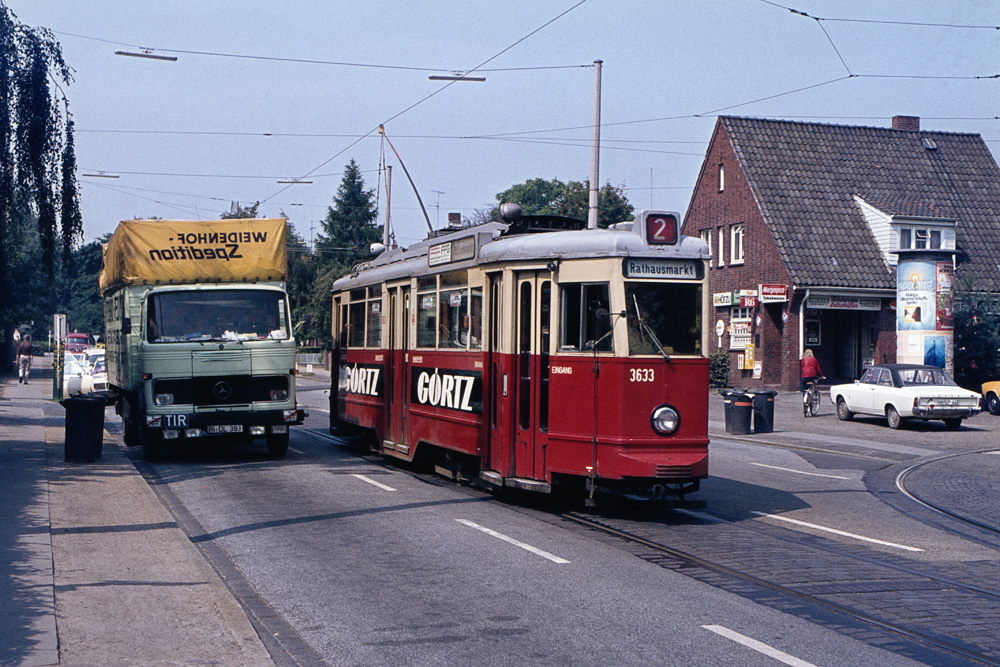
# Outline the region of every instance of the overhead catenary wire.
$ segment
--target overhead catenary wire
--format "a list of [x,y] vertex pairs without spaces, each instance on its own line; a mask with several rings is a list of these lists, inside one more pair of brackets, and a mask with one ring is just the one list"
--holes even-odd
[[[380,123],[377,128],[374,128],[299,178],[305,178],[335,159],[390,122],[402,116],[457,83],[459,81],[450,81],[434,92],[422,98]],[[587,2],[587,0],[581,0],[526,35],[518,39],[503,49],[470,70],[464,70],[466,74],[475,72],[540,31]],[[261,201],[267,201],[288,189],[289,185]]]
[[[55,34],[147,51],[223,58],[281,62],[299,64],[409,71],[444,73],[453,73],[460,70],[452,68],[413,66],[407,65],[394,65],[375,63],[364,63],[278,56],[267,56],[251,54],[242,54],[208,51],[143,46],[138,44],[62,31],[52,31]],[[569,64],[562,65],[534,66],[486,69],[480,71],[494,73],[520,71],[554,70],[593,67],[589,64]]]

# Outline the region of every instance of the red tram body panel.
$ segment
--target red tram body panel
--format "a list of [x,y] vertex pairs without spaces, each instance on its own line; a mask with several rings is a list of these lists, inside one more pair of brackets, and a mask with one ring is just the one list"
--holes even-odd
[[610,229],[583,229],[583,223],[555,217],[527,217],[440,233],[408,249],[389,249],[333,284],[333,322],[338,374],[331,392],[331,431],[346,427],[368,431],[379,453],[408,460],[431,459],[441,472],[456,477],[477,476],[490,484],[545,491],[562,484],[582,486],[588,490],[683,495],[695,490],[708,472],[708,371],[706,323],[709,315],[708,248],[702,240],[679,236],[677,214],[643,211],[634,223],[622,223]]

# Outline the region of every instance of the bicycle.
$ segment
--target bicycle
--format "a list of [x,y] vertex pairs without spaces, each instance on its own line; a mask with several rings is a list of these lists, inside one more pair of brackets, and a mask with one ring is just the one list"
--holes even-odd
[[820,402],[820,392],[817,386],[817,381],[824,378],[821,377],[814,380],[807,381],[807,389],[803,396],[803,411],[804,417],[814,416],[818,413]]

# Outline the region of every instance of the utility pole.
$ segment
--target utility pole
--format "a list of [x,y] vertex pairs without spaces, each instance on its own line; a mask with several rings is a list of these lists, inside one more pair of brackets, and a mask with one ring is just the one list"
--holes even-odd
[[588,224],[588,229],[596,229],[598,225],[599,183],[599,161],[600,139],[601,107],[601,80],[602,60],[595,60],[595,77],[594,110],[591,167],[589,199]]
[[386,188],[385,219],[383,233],[383,245],[387,248],[389,247],[390,239],[390,225],[391,187],[391,177],[392,165],[386,165]]

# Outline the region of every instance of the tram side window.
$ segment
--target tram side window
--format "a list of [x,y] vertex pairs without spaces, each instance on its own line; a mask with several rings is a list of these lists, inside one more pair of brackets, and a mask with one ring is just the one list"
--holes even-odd
[[367,347],[379,347],[381,334],[381,298],[382,292],[381,285],[368,288],[367,316],[366,337],[366,343]]
[[467,283],[467,271],[462,270],[439,275],[441,291],[437,290],[437,276],[418,278],[417,331],[417,347],[436,347],[444,349],[457,349],[480,348],[482,339],[481,324],[483,303],[482,288],[468,288]]
[[417,296],[417,347],[436,347],[436,333],[437,293],[424,293]]
[[471,289],[471,294],[468,329],[469,333],[469,344],[471,348],[481,348],[482,344],[482,322],[483,300],[483,289],[478,287]]
[[466,348],[468,340],[468,290],[456,290],[442,291],[440,295],[440,333],[439,348]]
[[612,351],[612,337],[607,335],[611,330],[609,287],[607,283],[594,283],[592,284],[561,284],[561,311],[562,330],[560,349],[565,351],[583,350]]
[[358,288],[350,291],[350,304],[344,307],[342,314],[342,323],[341,340],[346,343],[348,347],[378,347],[381,343],[381,299],[382,291],[381,284],[367,288]]
[[349,322],[348,326],[349,334],[348,346],[352,347],[363,347],[365,342],[365,319],[366,301],[360,301],[358,302],[352,302],[349,307]]

